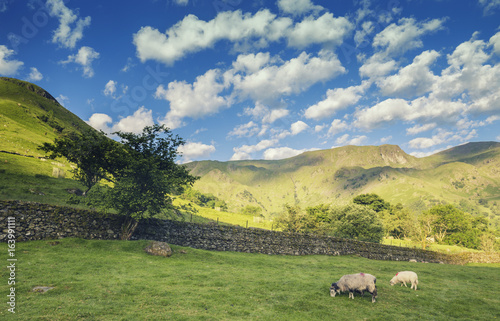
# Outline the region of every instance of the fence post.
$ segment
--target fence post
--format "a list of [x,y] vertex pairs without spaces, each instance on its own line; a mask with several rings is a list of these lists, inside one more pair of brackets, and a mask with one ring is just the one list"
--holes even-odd
[[219,225],[219,217],[217,217],[217,225]]
[[248,228],[248,219],[246,222],[246,228]]

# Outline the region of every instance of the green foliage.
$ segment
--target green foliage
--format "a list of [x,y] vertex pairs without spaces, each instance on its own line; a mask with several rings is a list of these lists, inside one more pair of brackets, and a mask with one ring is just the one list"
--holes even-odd
[[[120,144],[99,133],[91,132],[84,135],[76,134],[65,136],[56,140],[54,144],[43,144],[42,149],[51,153],[52,157],[61,155],[79,166],[74,175],[92,191],[88,201],[98,207],[112,208],[122,215],[127,217],[122,236],[127,239],[131,236],[139,220],[160,214],[173,208],[171,195],[180,194],[185,186],[191,185],[197,178],[190,175],[186,168],[175,163],[175,159],[177,155],[177,147],[185,143],[182,139],[173,135],[165,126],[156,125],[143,128],[142,134],[118,132],[114,134],[121,138]],[[95,186],[102,178],[112,182],[111,186]]]
[[436,205],[425,214],[432,218],[431,224],[433,232],[438,236],[438,240],[446,244],[458,244],[470,248],[479,249],[481,245],[481,236],[487,231],[488,225],[487,219],[483,217],[474,217],[468,213],[464,212],[452,205]]
[[262,208],[258,206],[246,205],[241,211],[242,214],[252,216],[260,216],[262,213]]
[[350,204],[346,206],[336,206],[331,209],[331,220],[334,227],[333,235],[340,237],[364,241],[380,243],[384,235],[384,230],[382,222],[377,216],[376,212],[364,206],[356,204]]
[[382,199],[381,197],[374,193],[370,194],[363,194],[359,195],[353,199],[353,203],[357,204],[362,205],[368,206],[376,212],[380,212],[384,210],[389,210],[391,205],[387,202]]
[[87,187],[87,192],[96,184],[103,179],[111,180],[112,174],[116,170],[112,167],[117,167],[117,161],[122,156],[117,152],[121,150],[118,143],[110,139],[102,132],[92,130],[82,133],[71,132],[55,139],[53,143],[44,143],[39,149],[49,154],[49,158],[64,157],[70,162],[74,163],[77,167],[73,172],[75,178]]
[[384,235],[384,230],[382,222],[377,216],[376,212],[367,207],[356,204],[351,204],[344,206],[328,206],[323,204],[315,207],[308,207],[305,212],[298,206],[294,206],[286,205],[283,213],[276,218],[277,225],[285,231],[294,232],[311,232],[319,234],[326,234],[339,237],[380,243]]

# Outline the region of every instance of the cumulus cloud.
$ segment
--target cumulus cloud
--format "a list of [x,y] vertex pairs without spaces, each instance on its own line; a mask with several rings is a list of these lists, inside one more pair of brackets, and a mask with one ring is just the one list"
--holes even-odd
[[110,133],[112,131],[111,128],[110,124],[112,124],[112,119],[109,115],[101,113],[95,113],[88,119],[90,120],[86,121],[89,125],[98,130],[101,130],[106,133]]
[[315,83],[328,80],[338,75],[345,73],[345,69],[341,64],[336,55],[331,52],[322,50],[317,57],[311,57],[311,55],[303,52],[297,57],[289,60],[280,65],[267,65],[254,72],[240,72],[236,70],[232,70],[226,73],[226,79],[232,83],[235,90],[241,98],[249,97],[256,101],[270,102],[279,97],[299,93],[307,89]]
[[116,90],[117,82],[113,80],[109,80],[106,84],[103,92],[105,96],[115,97]]
[[278,7],[282,12],[296,16],[304,14],[312,11],[317,12],[323,10],[323,7],[314,4],[309,0],[278,0]]
[[31,82],[35,81],[39,81],[43,79],[43,77],[42,73],[39,72],[37,68],[33,67],[30,68],[30,73],[28,76],[27,81],[31,81]]
[[374,48],[384,50],[387,55],[400,54],[407,52],[409,50],[422,47],[423,45],[421,38],[424,35],[442,29],[445,19],[435,19],[425,22],[418,22],[413,18],[401,18],[396,25],[396,23],[391,24],[375,36],[372,44]]
[[143,106],[138,109],[134,114],[121,119],[118,123],[114,124],[112,128],[112,131],[132,132],[137,134],[142,132],[144,127],[154,125],[154,121],[152,115],[152,110],[148,110]]
[[214,46],[218,41],[227,40],[235,44],[235,49],[246,48],[250,45],[259,48],[267,47],[270,42],[275,42],[285,38],[291,47],[302,48],[314,44],[320,44],[339,45],[347,35],[353,29],[353,25],[345,17],[333,17],[332,13],[327,13],[317,18],[310,16],[294,25],[292,19],[285,17],[278,17],[267,9],[261,9],[253,15],[249,13],[243,14],[240,10],[220,12],[215,18],[209,21],[204,21],[193,15],[189,15],[170,28],[164,33],[150,26],[142,27],[133,37],[133,42],[136,47],[138,58],[143,62],[152,59],[166,64],[171,65],[188,54]]
[[361,145],[366,141],[368,137],[363,135],[358,136],[351,138],[349,134],[344,134],[336,140],[336,144],[339,145]]
[[349,128],[349,126],[345,121],[338,119],[334,119],[332,122],[328,131],[328,135],[330,136],[334,136],[344,131]]
[[263,158],[266,160],[277,160],[289,158],[296,156],[308,151],[312,151],[317,150],[316,148],[310,149],[299,149],[301,150],[294,149],[287,147],[280,147],[276,148],[270,148],[263,152]]
[[160,99],[164,99],[170,102],[170,109],[164,118],[161,122],[165,124],[170,128],[174,129],[183,126],[182,119],[186,117],[194,118],[198,118],[218,112],[222,108],[228,107],[228,99],[219,95],[224,89],[224,85],[218,82],[219,74],[219,70],[209,70],[204,75],[198,76],[192,85],[184,81],[176,81],[170,82],[166,89],[162,84],[158,87],[155,94],[155,98]]
[[210,154],[216,151],[215,146],[201,143],[197,142],[187,142],[186,144],[182,145],[177,148],[177,152],[182,156],[183,163],[186,163],[196,159],[209,157]]
[[267,140],[263,140],[258,143],[254,145],[241,145],[243,146],[233,148],[234,153],[230,160],[240,160],[251,159],[251,154],[269,148],[274,145],[278,142],[276,139],[265,139]]
[[91,21],[90,15],[82,19],[78,17],[78,11],[75,13],[66,6],[63,0],[47,0],[47,4],[48,12],[51,17],[55,17],[59,19],[59,27],[54,32],[52,40],[53,43],[58,43],[60,46],[68,48],[74,48],[79,40],[83,38],[83,30],[90,25]]
[[81,66],[83,72],[83,76],[87,78],[92,78],[94,75],[94,71],[92,65],[93,61],[99,58],[100,54],[92,48],[87,46],[82,46],[79,50],[77,54],[68,56],[68,60],[60,62],[63,64],[75,63]]
[[255,135],[260,131],[259,127],[255,122],[251,121],[250,122],[235,127],[228,135],[230,137],[251,137]]
[[16,60],[9,60],[8,58],[14,54],[14,51],[9,49],[5,46],[4,45],[0,45],[0,74],[6,76],[8,76],[15,75],[18,71],[24,64],[23,62]]
[[346,88],[329,89],[327,92],[327,98],[314,105],[307,108],[304,114],[306,118],[310,118],[318,120],[334,115],[338,111],[346,108],[358,102],[369,86],[368,82],[364,81],[360,86],[353,86]]
[[251,116],[256,120],[258,120],[265,124],[270,124],[281,118],[286,117],[289,113],[288,109],[280,108],[272,109],[266,106],[261,103],[257,102],[254,108],[245,108],[244,113],[246,115]]
[[290,30],[287,37],[289,46],[297,48],[304,48],[313,44],[328,44],[338,46],[342,43],[344,38],[354,27],[350,21],[343,17],[334,17],[332,13],[326,13],[317,18],[311,16],[307,17],[302,21],[297,23],[294,28]]
[[297,121],[291,125],[291,133],[292,135],[296,135],[300,133],[310,127],[304,122],[302,121]]
[[497,33],[489,39],[489,44],[494,47],[494,52],[498,55],[500,55],[500,32]]
[[408,136],[409,135],[415,135],[426,131],[431,130],[437,127],[437,124],[435,123],[431,123],[427,124],[421,125],[416,125],[406,130]]
[[414,58],[412,64],[400,69],[397,74],[377,80],[377,84],[380,88],[382,93],[387,96],[408,97],[420,96],[430,91],[437,78],[429,68],[439,56],[439,52],[433,51],[425,51]]
[[381,53],[375,53],[374,55],[364,61],[363,65],[359,69],[359,73],[361,77],[366,78],[374,79],[385,76],[390,73],[397,69],[397,63],[395,60],[388,58],[385,54]]

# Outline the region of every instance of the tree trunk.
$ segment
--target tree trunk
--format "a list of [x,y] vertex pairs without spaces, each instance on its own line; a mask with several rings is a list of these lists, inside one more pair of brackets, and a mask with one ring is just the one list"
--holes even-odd
[[130,239],[138,225],[139,222],[135,220],[135,219],[131,217],[127,217],[122,226],[121,234],[120,239],[123,240],[130,240]]

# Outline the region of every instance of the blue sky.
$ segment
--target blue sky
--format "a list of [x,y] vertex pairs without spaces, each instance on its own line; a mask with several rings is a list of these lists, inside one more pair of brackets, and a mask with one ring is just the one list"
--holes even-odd
[[113,1],[42,0],[30,1],[0,0],[0,74],[33,82],[49,91],[62,105],[93,126],[106,132],[125,131],[140,132],[144,126],[156,123],[165,124],[185,140],[180,161],[205,160],[279,159],[294,156],[305,151],[351,145],[397,144],[408,153],[421,157],[468,141],[500,141],[500,0],[392,0],[388,1],[240,0],[173,0]]

